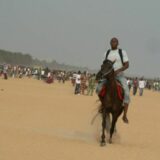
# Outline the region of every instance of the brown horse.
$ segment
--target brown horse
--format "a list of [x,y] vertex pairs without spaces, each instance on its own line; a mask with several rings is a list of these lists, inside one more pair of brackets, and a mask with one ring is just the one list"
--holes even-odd
[[[109,143],[112,143],[112,137],[115,127],[117,121],[119,116],[120,116],[124,109],[122,105],[123,104],[123,100],[119,98],[117,90],[117,83],[118,83],[115,77],[113,66],[114,62],[107,60],[105,60],[102,65],[101,68],[100,72],[97,75],[97,79],[101,78],[106,79],[106,83],[104,83],[103,88],[104,86],[106,91],[103,97],[100,94],[99,96],[101,103],[100,113],[102,114],[102,129],[101,142],[100,142],[102,147],[103,146],[106,144],[105,138],[106,122],[107,115],[111,114],[112,115],[112,119],[110,131],[110,136]],[[122,93],[123,95],[123,91],[122,89]]]

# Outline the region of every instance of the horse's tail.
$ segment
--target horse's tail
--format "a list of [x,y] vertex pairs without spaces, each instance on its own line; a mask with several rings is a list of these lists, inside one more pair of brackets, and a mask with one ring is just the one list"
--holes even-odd
[[93,117],[91,121],[91,125],[93,125],[94,122],[99,114],[99,112],[97,112]]

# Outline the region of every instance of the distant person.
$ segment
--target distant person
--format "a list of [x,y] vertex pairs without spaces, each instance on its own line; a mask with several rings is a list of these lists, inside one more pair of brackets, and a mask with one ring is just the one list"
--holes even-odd
[[43,79],[44,81],[45,77],[45,70],[43,68],[41,71],[41,79]]
[[133,81],[133,95],[135,96],[137,92],[138,86],[138,78],[136,77]]
[[159,89],[159,83],[160,82],[156,81],[155,88],[156,91],[160,90]]
[[73,73],[71,80],[71,82],[74,88],[76,79],[77,74],[75,73]]
[[58,77],[58,82],[61,83],[62,77],[61,71],[60,73],[59,71],[58,75],[57,79]]
[[41,68],[39,68],[38,71],[37,79],[40,80],[41,80]]
[[85,73],[81,75],[81,94],[84,95],[85,94],[86,86],[87,78],[85,74]]
[[143,91],[145,87],[146,84],[143,78],[142,77],[139,81],[139,95],[142,96],[143,95]]
[[66,79],[66,73],[65,72],[61,72],[62,78],[63,85],[65,83]]
[[76,82],[75,80],[76,84],[75,89],[75,94],[76,94],[80,95],[80,91],[81,79],[81,72],[79,70],[76,76]]
[[14,66],[13,67],[12,77],[15,78],[16,76],[16,72],[17,68],[18,67]]
[[4,65],[3,70],[4,79],[7,80],[8,78],[7,72],[8,68],[8,66],[6,65]]
[[147,81],[147,85],[146,83],[148,89],[151,90],[152,89],[152,85],[150,81]]
[[51,72],[49,71],[47,75],[46,83],[50,84],[53,83],[53,77]]
[[131,81],[128,77],[127,82],[127,84],[129,88],[130,91],[131,89],[131,85],[132,87]]
[[95,87],[96,81],[96,77],[94,73],[92,76],[91,74],[91,76],[88,81],[89,81],[88,84],[87,96],[88,95],[93,96],[93,94]]

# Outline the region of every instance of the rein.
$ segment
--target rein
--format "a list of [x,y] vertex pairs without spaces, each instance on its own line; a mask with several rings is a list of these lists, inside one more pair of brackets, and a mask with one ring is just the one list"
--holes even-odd
[[103,77],[108,75],[108,74],[112,72],[113,68],[113,66],[109,71],[103,74]]

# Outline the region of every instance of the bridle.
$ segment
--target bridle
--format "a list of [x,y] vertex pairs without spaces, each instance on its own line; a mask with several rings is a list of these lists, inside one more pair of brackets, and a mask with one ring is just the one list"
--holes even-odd
[[108,74],[112,72],[113,68],[113,65],[112,62],[108,61],[106,62],[109,63],[111,65],[112,65],[111,69],[107,71],[107,72],[103,74],[103,77],[107,76]]

